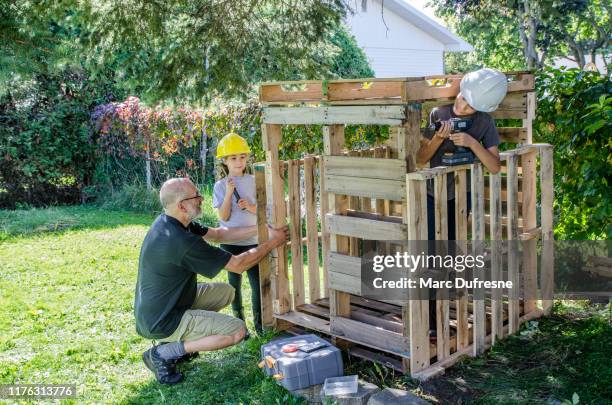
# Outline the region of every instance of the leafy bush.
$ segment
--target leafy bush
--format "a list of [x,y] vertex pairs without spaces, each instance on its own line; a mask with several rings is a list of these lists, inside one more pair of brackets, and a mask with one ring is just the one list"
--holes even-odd
[[[230,104],[205,111],[201,110],[161,108],[151,108],[144,105],[134,96],[120,103],[111,103],[97,107],[92,114],[93,128],[91,142],[96,145],[97,162],[92,191],[96,195],[112,194],[127,184],[137,183],[142,185],[146,184],[146,162],[150,163],[151,187],[158,187],[168,178],[178,176],[189,176],[198,184],[210,184],[215,178],[215,154],[217,141],[230,131],[236,132],[247,139],[253,152],[253,161],[261,161],[265,159],[261,136],[261,106],[254,102],[246,104]],[[322,125],[304,126],[283,126],[283,138],[279,153],[281,159],[300,158],[307,154],[321,154],[323,150]],[[388,128],[373,126],[346,126],[346,147],[362,147],[375,144],[388,137]]]
[[547,68],[538,73],[537,82],[538,102],[536,119],[534,126],[538,141],[554,144],[555,185],[556,237],[563,239],[579,239],[612,238],[612,208],[610,197],[612,153],[612,95],[612,80],[595,72],[588,72],[575,69],[559,69]]
[[93,145],[89,143],[89,119],[90,109],[113,98],[113,86],[111,81],[102,76],[94,80],[80,70],[68,69],[58,73],[37,75],[30,81],[15,80],[12,89],[0,97],[0,207],[14,208],[17,203],[36,206],[52,204],[77,203],[80,199],[81,188],[89,182],[94,165]]

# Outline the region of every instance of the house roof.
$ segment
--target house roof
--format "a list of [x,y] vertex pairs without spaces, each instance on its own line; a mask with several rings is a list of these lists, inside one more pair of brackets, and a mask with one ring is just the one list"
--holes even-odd
[[391,10],[415,26],[419,28],[445,45],[445,50],[452,52],[466,52],[473,51],[473,47],[464,40],[450,31],[446,28],[427,16],[423,13],[403,0],[385,0],[383,4],[387,9]]

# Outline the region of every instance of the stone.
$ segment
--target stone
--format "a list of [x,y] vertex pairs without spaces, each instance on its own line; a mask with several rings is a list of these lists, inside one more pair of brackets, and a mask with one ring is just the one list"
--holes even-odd
[[292,395],[305,399],[309,405],[318,405],[322,404],[320,395],[322,391],[323,384],[316,384],[303,389],[299,389],[290,391]]
[[407,391],[401,390],[399,389],[387,388],[371,396],[367,404],[368,405],[384,405],[388,404],[399,405],[431,405],[431,403]]
[[323,389],[320,394],[322,403],[325,405],[329,404],[346,405],[367,405],[369,398],[376,392],[380,391],[379,387],[374,384],[362,380],[358,380],[358,392],[351,394],[346,394],[326,396]]

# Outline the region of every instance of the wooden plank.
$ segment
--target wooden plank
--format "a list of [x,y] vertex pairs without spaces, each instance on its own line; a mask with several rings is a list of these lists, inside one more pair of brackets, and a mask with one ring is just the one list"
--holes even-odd
[[329,233],[325,232],[325,215],[329,210],[329,198],[328,194],[325,190],[325,177],[324,173],[325,171],[323,159],[318,159],[319,171],[319,188],[320,192],[319,207],[320,211],[319,214],[321,230],[323,230],[321,237],[321,243],[323,266],[323,289],[322,293],[324,297],[329,297],[329,291],[327,273],[328,266],[327,261],[327,256],[326,252],[329,252],[330,241],[330,237]]
[[[485,239],[484,208],[484,172],[482,164],[478,163],[472,165],[471,176],[472,216],[472,240],[476,243],[472,246],[473,254],[476,256],[484,254],[484,250],[481,244]],[[484,352],[485,348],[486,328],[486,321],[484,291],[482,288],[474,288],[473,291],[473,350],[472,355],[477,356]],[[474,276],[481,279],[486,279],[484,271],[474,268],[473,271]]]
[[338,253],[336,252],[328,252],[328,258],[329,270],[334,272],[346,274],[356,276],[360,276],[361,272],[361,258]]
[[554,283],[554,250],[552,245],[554,237],[553,230],[553,217],[554,213],[553,202],[554,195],[553,180],[553,149],[550,147],[540,149],[540,154],[541,160],[540,164],[541,178],[541,214],[542,242],[541,276],[542,300],[543,311],[547,316],[552,311]]
[[406,101],[418,101],[445,98],[455,98],[459,92],[459,87],[461,80],[461,76],[449,76],[449,78],[440,82],[439,85],[433,85],[430,80],[424,80],[409,82],[405,83]]
[[[410,372],[413,374],[429,366],[430,360],[429,335],[429,300],[423,297],[428,291],[419,290],[415,291],[411,290],[410,295],[409,305],[403,309],[403,316],[406,309],[409,311],[410,353]],[[427,206],[426,199],[427,195],[426,182],[419,180],[407,180],[407,201],[409,204],[407,212],[408,238],[409,241],[423,241],[427,240]]]
[[[375,202],[375,212],[379,214],[384,214],[385,212],[385,203],[384,199],[376,199]],[[375,149],[374,157],[380,159],[384,159],[385,157],[385,149],[380,147]],[[405,170],[405,168],[403,172],[407,171]]]
[[330,329],[330,325],[329,321],[304,313],[296,311],[290,311],[284,314],[275,314],[275,317],[292,323],[292,324],[297,325],[314,330],[328,334],[331,333]]
[[297,83],[293,86],[273,83],[271,84],[263,84],[260,86],[259,95],[260,101],[264,103],[283,102],[308,101],[321,101],[323,94],[321,81],[312,81],[310,82],[303,82]]
[[365,219],[332,214],[327,214],[325,223],[326,231],[332,234],[341,235],[369,240],[379,240],[383,241],[396,240],[406,240],[406,226],[402,224]]
[[[381,328],[343,317],[339,317],[331,316],[331,330],[332,334],[347,340],[398,355],[406,357],[410,356],[409,339],[398,333],[385,330]],[[427,346],[428,351],[430,346]]]
[[406,163],[404,160],[394,159],[379,159],[367,157],[323,156],[326,167],[326,175],[346,176],[373,179],[377,179],[401,181],[405,181]]
[[335,101],[358,100],[364,100],[369,102],[381,99],[385,101],[396,99],[401,101],[403,86],[403,81],[375,81],[365,80],[362,82],[329,82],[327,87],[328,93],[328,100],[331,102]]
[[[349,240],[349,254],[353,256],[359,256],[359,249],[360,245],[359,240],[355,237],[350,237]],[[360,199],[357,197],[350,195],[353,193],[345,193],[349,196],[348,199],[348,210],[361,210]],[[355,150],[350,150],[348,155],[354,157],[359,156],[359,151]],[[330,178],[335,176],[328,176],[326,180],[328,185],[334,182],[330,180]],[[354,178],[353,177],[353,181],[349,180],[353,185],[358,180]],[[342,177],[341,175],[337,177]]]
[[313,302],[321,297],[320,284],[319,259],[317,222],[316,203],[316,194],[314,178],[315,178],[314,167],[314,160],[311,156],[304,158],[304,177],[305,211],[307,247],[308,269],[309,301]]
[[527,130],[526,138],[524,143],[529,144],[533,144],[533,127],[532,123],[535,118],[536,98],[535,92],[529,92],[526,96],[527,106],[526,111],[527,109],[527,117],[523,121],[523,125]]
[[395,106],[330,106],[308,107],[264,107],[263,111],[262,122],[266,124],[300,124],[305,125],[320,124],[324,125],[345,124],[400,125],[404,122],[406,115],[406,107],[401,105]]
[[[455,210],[456,238],[458,247],[466,252],[467,228],[467,175],[466,170],[457,170],[454,175],[455,187]],[[469,340],[470,336],[469,332],[468,313],[468,302],[467,289],[463,288],[456,291],[458,297],[457,302],[457,346],[458,350],[465,349],[469,344]]]
[[383,354],[367,350],[363,348],[357,347],[353,347],[348,349],[349,354],[360,358],[378,363],[395,370],[403,373],[403,369],[401,361],[389,356],[386,356]]
[[[502,213],[501,188],[501,177],[499,173],[497,174],[489,174],[490,182],[490,216],[491,220],[490,225],[491,253],[491,280],[501,280],[502,254],[501,250],[502,232],[502,228],[500,220]],[[491,308],[491,326],[492,346],[499,340],[503,338],[503,310],[502,291],[499,289],[493,289],[491,293],[492,297]]]
[[[343,146],[345,142],[344,129],[343,125],[325,126],[323,130],[324,144],[324,151],[325,155],[341,155]],[[330,315],[332,318],[336,316],[350,317],[350,295],[329,287],[330,307]],[[345,254],[349,252],[349,241],[347,237],[336,235],[330,235],[329,250],[322,252],[326,257],[329,251],[334,251]],[[344,197],[329,193],[329,205],[328,209],[330,214],[343,214],[349,206],[345,196]],[[323,233],[330,233],[325,230],[329,227],[327,216],[325,217],[325,228],[323,228]],[[329,276],[329,268],[326,268],[327,276],[328,285],[330,283]]]
[[361,279],[360,274],[356,275],[344,274],[345,273],[335,272],[331,267],[328,271],[329,288],[334,290],[357,295],[361,295]]
[[[523,192],[522,204],[523,230],[529,229],[533,229],[537,227],[536,211],[537,188],[536,165],[536,161],[538,150],[532,152],[521,156],[521,164],[523,171],[522,194]],[[523,266],[523,270],[525,309],[526,314],[531,312],[537,308],[537,241],[532,238],[523,242],[523,254],[522,258]]]
[[498,109],[494,111],[489,113],[494,119],[523,119],[527,117],[527,112],[523,109]]
[[294,309],[305,303],[304,271],[303,266],[302,233],[301,212],[300,181],[300,170],[298,162],[293,160],[289,162],[288,175],[288,199],[289,215],[291,222],[290,233],[291,245],[292,265],[293,297]]
[[[436,293],[437,294],[436,305],[436,338],[437,358],[440,360],[450,355],[450,342],[449,303],[449,299],[443,299],[444,291],[439,289]],[[434,193],[435,215],[435,234],[436,240],[444,241],[448,240],[447,187],[447,175],[441,175],[434,178]]]
[[[266,255],[259,263],[260,292],[261,300],[262,326],[265,328],[274,327],[273,309],[272,304],[273,300],[271,287],[270,260],[270,255]],[[268,240],[268,233],[266,213],[266,200],[265,167],[261,165],[255,168],[256,195],[257,201],[257,215],[258,243],[262,243]]]
[[[508,304],[509,318],[509,333],[512,334],[518,331],[519,325],[520,309],[518,303],[519,279],[518,242],[510,244],[508,255],[508,281],[512,281],[513,287],[509,292],[510,299]],[[517,162],[517,156],[512,155],[508,157],[507,166],[508,171],[507,176],[507,183],[508,197],[507,206],[508,230],[507,239],[515,242],[518,238],[518,215],[517,192],[518,187]]]
[[350,217],[354,217],[374,220],[379,221],[391,222],[400,224],[404,223],[402,217],[392,216],[387,216],[382,214],[366,212],[350,210],[346,210],[346,215]]
[[527,129],[518,127],[497,127],[501,142],[520,143],[524,143],[527,138]]
[[389,180],[372,179],[347,176],[343,176],[329,175],[326,170],[325,179],[325,191],[332,193],[360,197],[377,198],[400,201],[405,197],[405,185],[403,181]]
[[[266,150],[266,194],[270,197],[272,204],[271,222],[273,226],[280,227],[286,225],[286,208],[284,194],[284,181],[281,173],[280,162],[278,154],[281,137],[281,125],[262,125],[262,137],[264,149]],[[274,293],[273,310],[275,314],[283,314],[290,310],[291,306],[289,287],[287,250],[286,246],[282,245],[272,251],[272,261],[273,287],[272,289]]]

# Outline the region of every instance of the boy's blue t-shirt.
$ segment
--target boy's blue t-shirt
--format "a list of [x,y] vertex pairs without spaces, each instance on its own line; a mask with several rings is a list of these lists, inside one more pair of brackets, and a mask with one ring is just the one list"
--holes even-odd
[[[252,226],[257,225],[257,218],[255,214],[251,213],[247,210],[242,210],[238,205],[238,201],[236,197],[232,196],[230,217],[228,221],[224,221],[220,220],[220,225],[226,227],[230,228]],[[255,179],[253,175],[249,174],[245,174],[242,176],[231,177],[241,198],[246,200],[251,204],[256,204],[256,194]],[[220,207],[224,200],[226,192],[228,176],[215,183],[213,194],[213,207],[216,209]],[[257,236],[252,237],[241,241],[230,243],[233,245],[244,246],[258,244]]]

